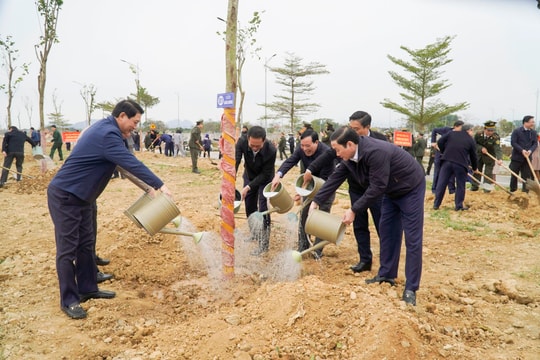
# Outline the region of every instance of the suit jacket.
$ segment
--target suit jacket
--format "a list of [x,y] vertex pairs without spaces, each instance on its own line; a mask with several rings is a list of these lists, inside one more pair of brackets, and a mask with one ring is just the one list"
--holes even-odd
[[514,130],[511,135],[511,144],[512,148],[511,161],[520,162],[524,162],[525,160],[522,154],[522,150],[530,150],[532,155],[538,145],[538,137],[537,133],[534,129],[526,130],[523,126]]

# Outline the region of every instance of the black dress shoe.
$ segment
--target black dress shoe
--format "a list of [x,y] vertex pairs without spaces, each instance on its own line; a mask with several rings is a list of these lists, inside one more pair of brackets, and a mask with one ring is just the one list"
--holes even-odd
[[85,302],[89,300],[90,299],[111,299],[115,297],[116,293],[112,291],[104,290],[99,290],[97,291],[83,294],[79,294],[80,300],[80,302]]
[[391,278],[387,278],[378,275],[371,279],[366,279],[365,282],[366,284],[379,283],[379,284],[383,282],[389,283],[391,286],[395,286],[395,280]]
[[355,273],[357,273],[365,271],[371,271],[372,265],[372,263],[370,262],[366,262],[360,261],[359,263],[349,268]]
[[67,314],[70,318],[77,319],[81,319],[86,318],[87,314],[85,310],[77,303],[75,303],[69,306],[61,308],[63,312]]
[[97,283],[99,283],[112,279],[114,276],[112,274],[108,274],[98,271],[97,274]]
[[96,265],[101,266],[105,266],[109,264],[110,262],[110,260],[109,259],[105,259],[98,256],[97,255],[95,259]]
[[457,211],[465,211],[469,210],[469,207],[464,206],[464,207],[454,209]]
[[416,296],[414,291],[410,290],[405,290],[403,294],[402,298],[405,303],[410,304],[414,306],[416,306]]

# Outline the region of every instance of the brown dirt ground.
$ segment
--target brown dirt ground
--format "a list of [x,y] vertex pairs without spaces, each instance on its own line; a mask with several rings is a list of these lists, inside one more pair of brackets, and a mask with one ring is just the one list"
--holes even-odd
[[[98,201],[98,254],[113,261],[101,270],[115,275],[115,279],[99,286],[118,292],[113,300],[91,300],[82,305],[90,314],[86,320],[70,320],[60,310],[56,272],[53,227],[47,210],[45,190],[54,170],[42,175],[37,161],[27,155],[24,173],[35,177],[16,184],[12,179],[0,192],[1,223],[0,250],[0,359],[473,359],[538,359],[540,352],[540,207],[535,194],[529,196],[526,210],[502,191],[467,193],[468,212],[453,212],[452,196],[447,196],[440,211],[431,211],[432,195],[427,192],[425,205],[424,270],[416,307],[406,306],[400,299],[404,284],[402,255],[397,286],[365,285],[364,280],[375,275],[378,261],[370,273],[354,274],[348,269],[358,258],[350,226],[341,245],[328,245],[320,262],[306,257],[300,266],[291,261],[286,250],[295,248],[296,230],[283,214],[273,215],[274,224],[270,252],[260,259],[248,255],[254,244],[245,242],[247,225],[243,205],[236,217],[236,277],[228,282],[221,278],[220,225],[218,198],[221,176],[217,167],[201,158],[202,175],[191,174],[189,158],[166,158],[160,154],[140,153],[138,157],[157,173],[171,188],[183,217],[182,230],[207,232],[200,244],[196,246],[190,237],[161,234],[151,237],[131,222],[123,213],[143,192],[127,180],[113,179]],[[339,193],[332,212],[340,215],[349,205],[348,197]],[[283,181],[290,194],[294,192],[295,168]],[[380,249],[376,238],[372,243],[376,260]]]

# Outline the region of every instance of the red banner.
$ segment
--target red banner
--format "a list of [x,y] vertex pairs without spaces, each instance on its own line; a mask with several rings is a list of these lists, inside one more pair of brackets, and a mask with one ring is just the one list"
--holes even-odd
[[70,143],[74,143],[77,141],[80,134],[80,132],[78,131],[74,131],[70,132],[63,132],[62,135],[62,139],[64,143],[68,142]]
[[399,146],[410,147],[412,146],[412,133],[405,131],[394,131],[394,144]]

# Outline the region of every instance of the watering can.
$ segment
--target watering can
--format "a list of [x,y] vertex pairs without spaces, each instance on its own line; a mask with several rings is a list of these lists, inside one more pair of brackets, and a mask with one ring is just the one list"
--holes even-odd
[[342,221],[341,217],[318,209],[313,209],[307,217],[305,227],[305,232],[323,240],[308,249],[301,252],[296,251],[292,251],[291,255],[296,261],[300,262],[302,258],[302,255],[321,248],[330,243],[333,243],[337,245],[343,240],[345,232],[346,226]]
[[325,182],[323,179],[315,176],[313,176],[307,186],[303,187],[304,181],[304,174],[300,174],[296,180],[295,184],[296,188],[296,192],[301,196],[311,200],[315,197],[316,193],[318,192]]
[[[241,192],[235,189],[234,211],[234,212],[235,214],[238,212],[241,206],[242,202],[242,197]],[[218,201],[219,207],[221,207],[222,201],[222,195],[220,192]]]

